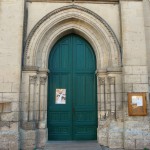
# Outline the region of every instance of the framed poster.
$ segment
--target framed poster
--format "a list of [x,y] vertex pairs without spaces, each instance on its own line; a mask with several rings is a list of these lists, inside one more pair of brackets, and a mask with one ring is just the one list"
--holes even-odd
[[56,93],[55,104],[66,104],[66,89],[56,89]]
[[147,110],[146,97],[146,93],[128,93],[128,110],[129,116],[146,116],[147,114]]

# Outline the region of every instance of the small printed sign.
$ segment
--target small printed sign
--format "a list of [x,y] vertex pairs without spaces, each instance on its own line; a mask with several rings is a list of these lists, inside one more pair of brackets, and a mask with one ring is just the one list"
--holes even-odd
[[132,104],[138,106],[143,106],[143,100],[142,96],[132,96]]
[[129,116],[143,116],[147,115],[147,110],[146,97],[146,93],[128,93],[128,110]]
[[56,89],[56,93],[55,104],[66,104],[66,89]]

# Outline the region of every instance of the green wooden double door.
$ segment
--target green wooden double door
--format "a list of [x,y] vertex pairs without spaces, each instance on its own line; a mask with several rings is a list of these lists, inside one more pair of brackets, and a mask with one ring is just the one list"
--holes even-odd
[[96,88],[96,75],[95,77],[96,64],[94,52],[88,42],[79,36],[74,34],[69,34],[58,41],[53,47],[50,54],[49,59],[49,71],[50,69],[48,88],[48,117],[47,121],[48,131],[48,139],[51,140],[95,140],[97,137],[97,111]]

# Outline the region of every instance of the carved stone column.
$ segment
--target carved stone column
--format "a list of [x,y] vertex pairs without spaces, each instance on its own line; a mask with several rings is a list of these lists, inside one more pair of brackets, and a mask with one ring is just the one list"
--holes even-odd
[[35,85],[37,77],[35,74],[34,76],[30,76],[29,79],[29,95],[28,110],[28,121],[33,121],[34,119],[34,112],[33,114],[34,110],[34,103],[35,99],[34,101],[35,97]]
[[99,81],[100,91],[100,111],[105,111],[106,110],[105,97],[105,77],[98,77]]
[[98,107],[99,115],[100,119],[99,117],[100,120],[105,120],[107,116],[106,113],[107,115],[106,100],[106,76],[104,75],[102,76],[98,76],[98,85],[99,83],[98,87],[99,85],[98,91],[99,89],[98,93],[99,93],[98,97],[99,95],[98,100]]
[[47,76],[42,76],[44,77],[40,77],[40,93],[39,108],[39,121],[43,121],[47,118],[45,116],[47,115],[45,114],[46,112],[46,107],[47,109],[46,103],[45,90],[46,90],[45,86],[47,78]]
[[109,77],[110,91],[110,101],[111,109],[110,107],[111,111],[111,115],[113,115],[114,117],[114,114],[116,119],[116,98],[115,85],[115,77]]

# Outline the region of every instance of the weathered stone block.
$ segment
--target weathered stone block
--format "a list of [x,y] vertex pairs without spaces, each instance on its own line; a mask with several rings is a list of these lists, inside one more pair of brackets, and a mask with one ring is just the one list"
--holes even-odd
[[29,101],[23,100],[22,99],[21,106],[21,111],[26,112],[28,112],[29,108],[28,107],[29,103],[28,105]]
[[40,121],[39,124],[39,128],[42,129],[46,128],[46,121]]
[[123,112],[121,111],[116,111],[116,119],[120,119],[119,120],[121,119],[122,121],[123,117]]
[[36,140],[36,130],[20,130],[21,134],[21,139],[24,140],[30,140],[31,139],[32,140]]
[[116,85],[116,89],[115,89],[117,93],[121,93],[122,91],[122,84],[116,84],[115,87]]
[[125,134],[125,139],[132,140],[133,139],[137,139],[142,140],[143,139],[143,135],[142,132],[137,131],[139,130],[133,130],[132,132],[132,127],[131,129],[127,131],[126,129]]
[[12,102],[11,105],[11,111],[19,112],[20,110],[20,102]]
[[5,113],[7,112],[11,112],[11,102],[0,102],[0,112]]
[[132,66],[124,66],[123,69],[124,74],[128,74],[132,75],[133,73],[133,71]]
[[0,83],[0,92],[11,92],[11,89],[12,83]]
[[147,67],[148,66],[132,66],[133,74],[148,74]]
[[18,130],[19,128],[19,122],[10,122],[10,130]]
[[21,145],[21,150],[34,150],[36,148],[33,144],[33,146],[29,146],[26,145],[22,146]]
[[17,112],[12,112],[10,113],[2,113],[1,116],[1,120],[4,121],[18,121],[19,117],[19,113]]
[[10,122],[6,121],[0,121],[0,128],[5,127],[9,128],[10,126]]
[[32,130],[37,129],[35,128],[39,125],[37,123],[32,121],[28,122],[23,121],[22,123],[21,121],[21,125],[22,129],[27,130]]
[[123,133],[121,132],[109,132],[108,134],[108,138],[111,139],[123,139]]
[[145,148],[149,148],[150,150],[150,140],[144,140],[144,146]]
[[108,133],[107,128],[103,128],[102,130],[99,130],[99,135],[98,135],[100,139],[103,138],[107,138],[108,137]]
[[149,91],[148,86],[148,84],[133,84],[133,92],[148,92]]
[[36,146],[35,140],[25,140],[21,141],[21,147],[20,145],[21,149],[22,150],[33,150],[37,147]]
[[3,102],[10,102],[15,101],[19,101],[19,93],[3,93]]
[[[29,100],[29,93],[27,91],[26,93],[22,93],[20,94],[20,98],[22,101],[22,102],[26,101],[27,103]],[[29,89],[28,88],[28,90],[29,90]]]
[[8,131],[1,131],[0,134],[0,141],[10,141],[17,142],[19,139],[19,135],[18,131],[6,130]]
[[141,150],[139,149],[143,150],[144,146],[144,140],[140,139],[142,140],[136,140],[136,149]]
[[143,132],[144,140],[149,140],[150,142],[150,132],[147,132],[150,130],[145,130],[145,132]]
[[148,75],[141,75],[141,83],[148,83]]
[[8,150],[9,148],[9,143],[7,141],[1,142],[0,140],[0,150]]
[[20,121],[27,122],[28,120],[28,112],[26,111],[21,111],[20,114]]
[[122,139],[119,138],[117,139],[109,139],[109,143],[108,141],[109,144],[108,144],[110,148],[123,148],[123,139],[121,138]]
[[135,140],[131,139],[133,140],[124,140],[124,148],[128,150],[136,149],[135,148]]
[[123,88],[124,87],[123,89],[125,89],[122,91],[127,92],[132,92],[133,90],[133,84],[131,83],[127,83],[129,84],[124,84]]
[[99,138],[98,141],[99,144],[106,146],[108,146],[108,139],[106,138]]
[[19,149],[19,145],[18,142],[20,141],[16,142],[10,141],[9,144],[9,150],[18,150]]
[[140,83],[141,81],[140,75],[125,75],[124,78],[125,79],[125,83]]
[[18,92],[20,89],[20,84],[16,83],[12,83],[11,93],[12,92]]

